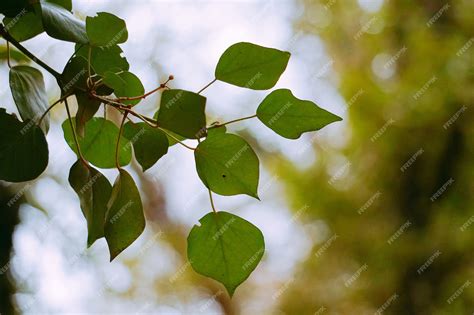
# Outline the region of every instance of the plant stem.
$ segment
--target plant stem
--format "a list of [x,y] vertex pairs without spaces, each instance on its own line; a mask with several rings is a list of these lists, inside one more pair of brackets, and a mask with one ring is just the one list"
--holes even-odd
[[36,63],[42,67],[59,81],[60,79],[60,73],[53,69],[33,54],[17,41],[8,33],[4,27],[4,25],[0,23],[0,35],[6,40],[27,56]]
[[166,129],[159,127],[157,127],[158,129],[162,131],[167,135],[173,139],[178,143],[179,143],[183,146],[191,150],[195,151],[197,149],[192,147],[191,147],[185,144],[177,138],[172,134],[167,131]]
[[159,86],[153,90],[149,92],[139,96],[131,97],[120,97],[116,99],[116,101],[125,100],[135,100],[144,99],[150,95],[160,90],[161,89],[167,88],[166,84],[174,77],[170,76],[166,81]]
[[245,120],[251,119],[257,117],[256,113],[255,115],[245,117],[229,121],[224,123],[218,124],[213,125],[207,128],[207,130],[220,127],[233,123]]
[[217,214],[217,211],[214,204],[214,200],[213,199],[211,190],[208,187],[208,189],[210,200],[211,205],[213,212]]
[[217,78],[216,78],[213,80],[205,86],[200,90],[196,93],[199,94],[202,92],[215,82],[217,81]]
[[70,110],[68,104],[67,99],[64,99],[66,109],[68,117],[68,118],[75,143],[79,157],[83,164],[87,167],[89,167],[88,163],[85,159],[82,154],[77,136],[72,119],[70,112]]
[[49,111],[53,108],[58,104],[62,102],[70,96],[72,95],[70,94],[68,94],[63,97],[59,99],[51,105],[48,108],[42,115],[38,121],[37,125],[40,125],[42,121]]
[[116,153],[115,157],[116,165],[117,169],[121,169],[119,161],[119,147],[121,136],[122,136],[123,128],[125,121],[128,115],[128,114],[127,110],[123,115],[122,121],[120,127],[117,141],[116,148]]

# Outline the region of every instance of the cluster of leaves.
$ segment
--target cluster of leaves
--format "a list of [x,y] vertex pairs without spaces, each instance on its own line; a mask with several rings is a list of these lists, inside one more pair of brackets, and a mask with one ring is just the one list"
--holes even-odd
[[[284,138],[295,139],[305,132],[316,130],[341,119],[310,101],[299,100],[288,89],[279,89],[272,92],[262,101],[254,115],[223,123],[207,124],[205,111],[206,97],[199,94],[208,86],[217,80],[241,87],[257,90],[265,90],[273,88],[288,65],[290,53],[249,43],[235,43],[223,53],[215,69],[215,79],[199,92],[168,88],[167,84],[173,77],[155,89],[147,93],[138,77],[129,71],[129,64],[119,45],[127,40],[128,34],[125,21],[109,13],[101,12],[83,22],[72,14],[71,0],[41,0],[32,4],[26,0],[2,0],[0,12],[6,16],[0,26],[1,35],[55,77],[61,89],[61,99],[49,106],[41,72],[33,67],[25,65],[10,66],[10,88],[21,119],[0,109],[0,179],[13,182],[33,180],[43,172],[48,163],[48,147],[45,136],[49,127],[48,111],[55,105],[64,103],[69,118],[62,125],[66,141],[79,158],[70,168],[69,183],[78,195],[88,228],[88,247],[104,236],[108,244],[111,261],[137,239],[145,229],[145,219],[139,190],[130,174],[122,168],[131,162],[133,146],[134,155],[144,172],[168,152],[168,147],[178,143],[194,152],[197,172],[204,185],[208,188],[213,211],[207,214],[192,229],[188,238],[188,258],[192,266],[198,273],[220,281],[231,295],[256,267],[263,255],[265,246],[262,232],[251,223],[235,215],[215,209],[211,192],[226,196],[244,194],[258,199],[259,161],[254,151],[242,137],[227,132],[225,125],[255,117]],[[20,43],[43,32],[54,38],[75,43],[75,51],[61,73],[56,72],[23,47]],[[159,108],[153,118],[137,113],[134,108],[143,98],[163,89]],[[115,108],[122,116],[120,127],[105,118],[95,116],[101,105]],[[96,168],[117,168],[119,173],[113,185]],[[76,116],[71,116],[68,104],[68,97],[75,97],[78,105]],[[193,147],[181,142],[186,139],[197,139],[197,146]],[[133,122],[129,116],[137,118],[141,122]]]

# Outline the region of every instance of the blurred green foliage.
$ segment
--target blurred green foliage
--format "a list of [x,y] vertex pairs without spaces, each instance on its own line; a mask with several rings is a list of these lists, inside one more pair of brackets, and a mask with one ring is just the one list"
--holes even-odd
[[318,160],[310,169],[302,171],[283,159],[278,162],[296,210],[308,205],[304,213],[298,213],[298,220],[316,226],[321,219],[328,225],[326,239],[315,241],[312,252],[300,266],[294,280],[280,299],[280,309],[287,314],[371,314],[379,310],[386,314],[471,314],[474,309],[474,224],[470,225],[474,219],[474,142],[473,105],[474,95],[473,59],[474,1],[385,1],[379,11],[370,13],[361,9],[356,1],[306,1],[302,2],[304,12],[296,27],[301,33],[321,36],[325,42],[339,81],[339,89],[349,105],[347,109],[347,140],[344,148],[321,150],[317,143],[312,143]]

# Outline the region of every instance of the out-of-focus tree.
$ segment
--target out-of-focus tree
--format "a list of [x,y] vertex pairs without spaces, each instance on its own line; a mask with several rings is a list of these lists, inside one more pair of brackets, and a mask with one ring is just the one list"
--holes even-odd
[[[315,227],[323,219],[328,227],[326,240],[315,242],[312,254],[306,259],[280,299],[280,309],[286,314],[361,314],[378,312],[388,314],[470,314],[474,309],[473,270],[474,214],[474,164],[473,85],[474,3],[470,1],[385,1],[378,11],[365,10],[354,1],[303,1],[304,13],[296,27],[303,33],[320,35],[326,43],[337,76],[338,88],[347,101],[347,122],[350,131],[344,149],[320,149],[320,143],[312,143],[318,160],[310,169],[301,171],[281,158],[281,177],[285,179],[297,210],[304,203],[308,208],[297,217]],[[374,5],[377,1],[358,1],[362,4]]]

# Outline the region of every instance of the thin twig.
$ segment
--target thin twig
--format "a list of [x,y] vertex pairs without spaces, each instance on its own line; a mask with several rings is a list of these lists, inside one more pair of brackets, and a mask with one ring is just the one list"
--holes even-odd
[[4,27],[4,25],[0,23],[0,35],[6,40],[27,56],[36,63],[42,67],[59,81],[61,75],[57,71],[53,69],[41,60],[38,58],[22,45],[9,34]]
[[10,44],[7,40],[6,44],[7,42],[6,48],[7,46],[7,64],[10,69],[11,69],[12,65],[11,67],[10,56]]
[[144,99],[150,95],[160,90],[161,89],[167,88],[166,84],[171,80],[175,79],[174,78],[171,74],[168,79],[163,83],[159,86],[151,91],[142,95],[133,97],[119,97],[114,101],[129,100],[137,100]]
[[196,150],[196,148],[191,147],[185,144],[177,138],[167,130],[163,128],[159,127],[157,128],[162,131],[171,138],[175,140],[176,142],[181,144],[183,146],[191,150]]
[[71,130],[73,134],[73,139],[74,139],[78,154],[80,159],[86,167],[89,167],[88,163],[85,159],[82,154],[77,136],[72,119],[70,111],[68,104],[67,99],[64,100],[67,113],[69,122],[70,124]]
[[40,125],[42,121],[49,111],[53,108],[58,104],[62,102],[70,96],[73,94],[68,94],[63,97],[59,99],[51,105],[48,108],[42,115],[38,121],[38,123],[36,124]]
[[123,127],[126,119],[128,115],[128,112],[125,112],[123,115],[122,121],[120,127],[117,141],[116,148],[115,160],[117,169],[121,169],[119,161],[119,146],[123,130]]
[[213,199],[211,190],[208,187],[208,189],[210,200],[211,205],[213,212],[217,214],[217,211],[214,204],[214,200]]
[[213,80],[205,86],[200,90],[196,93],[199,94],[202,92],[215,82],[217,81],[217,78],[216,78]]
[[223,123],[216,124],[206,128],[208,129],[206,130],[217,128],[233,123],[245,120],[250,119],[257,117],[256,113],[255,115],[245,117],[233,120]]

